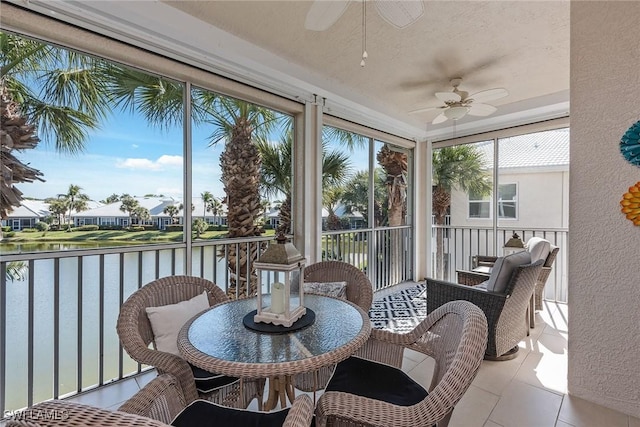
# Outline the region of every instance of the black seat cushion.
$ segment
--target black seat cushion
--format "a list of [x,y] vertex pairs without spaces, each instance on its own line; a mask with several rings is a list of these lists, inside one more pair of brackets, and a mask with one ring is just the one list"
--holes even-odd
[[209,393],[219,388],[233,383],[239,381],[239,379],[235,377],[230,377],[218,374],[211,373],[207,371],[192,365],[190,365],[192,370],[196,385],[196,389],[201,393]]
[[181,412],[176,417],[170,424],[177,427],[222,427],[226,426],[239,427],[282,427],[289,410],[288,408],[281,411],[265,413],[226,407],[204,400],[196,400],[189,405]]
[[410,406],[421,402],[428,394],[426,390],[402,371],[391,366],[356,357],[350,357],[337,365],[334,373],[327,386],[325,391],[340,391],[390,403],[401,406]]

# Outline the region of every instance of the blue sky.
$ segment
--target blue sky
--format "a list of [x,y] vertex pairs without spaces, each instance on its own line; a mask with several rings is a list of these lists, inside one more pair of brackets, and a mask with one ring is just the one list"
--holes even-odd
[[[137,196],[148,194],[161,194],[181,200],[183,192],[183,158],[182,127],[165,130],[149,127],[144,119],[135,114],[119,113],[103,124],[101,129],[91,132],[83,153],[72,155],[58,153],[50,142],[41,141],[35,150],[28,150],[19,155],[21,159],[42,172],[46,182],[24,183],[19,186],[26,196],[42,199],[66,192],[70,184],[77,184],[94,200],[101,200],[114,193],[119,194],[126,193]],[[193,194],[198,195],[206,190],[218,197],[225,196],[220,180],[219,157],[224,147],[222,143],[209,147],[206,142],[206,137],[211,131],[193,128]]]
[[[135,196],[142,196],[146,194],[160,194],[181,200],[183,193],[183,157],[182,128],[160,129],[148,126],[145,119],[134,113],[119,112],[103,123],[100,129],[91,132],[85,146],[85,151],[77,155],[59,154],[52,144],[42,140],[36,148],[19,154],[20,159],[43,172],[46,182],[23,183],[18,186],[26,197],[42,199],[66,193],[70,184],[79,185],[92,200],[99,201],[114,193],[119,195],[126,193]],[[224,143],[208,146],[207,138],[212,129],[201,126],[192,129],[193,139],[192,157],[193,171],[193,196],[198,196],[205,191],[209,191],[216,197],[225,197],[220,177],[219,157],[224,148]],[[368,168],[367,149],[359,149],[349,157],[354,171]]]

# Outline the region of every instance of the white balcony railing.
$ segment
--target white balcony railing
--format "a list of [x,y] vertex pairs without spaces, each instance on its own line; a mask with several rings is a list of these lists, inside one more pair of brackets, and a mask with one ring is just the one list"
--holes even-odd
[[[160,277],[185,273],[186,243],[42,252],[3,255],[0,259],[0,414],[30,406],[40,401],[77,394],[140,372],[146,368],[129,358],[120,346],[115,327],[120,306],[129,295],[145,284]],[[366,271],[377,290],[411,278],[410,226],[384,229],[330,232],[323,235],[323,259],[341,259]],[[265,249],[273,236],[247,239],[222,239],[195,241],[191,244],[191,274],[212,280],[226,291],[231,276],[240,274],[228,271],[228,253],[233,246],[258,245]],[[17,265],[23,273],[20,279],[11,279],[6,271]]]

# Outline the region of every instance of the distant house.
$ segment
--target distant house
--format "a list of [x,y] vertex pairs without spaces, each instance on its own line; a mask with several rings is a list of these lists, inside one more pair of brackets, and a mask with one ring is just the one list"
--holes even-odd
[[[568,228],[569,155],[569,129],[530,134],[502,140],[499,146],[498,193],[498,220],[500,226],[528,228]],[[457,190],[452,192],[450,219],[450,226],[492,227],[493,196],[479,197]],[[475,147],[482,152],[489,171],[493,172],[493,142],[475,143]]]
[[[75,226],[91,225],[128,227],[131,223],[132,219],[128,212],[120,210],[122,203],[119,201],[74,214],[73,218]],[[166,206],[176,204],[176,202],[173,198],[159,197],[134,197],[141,207],[148,209],[152,219],[143,222],[139,225],[155,225],[160,229],[164,229],[166,225],[170,223],[170,217],[162,211]]]
[[[26,228],[34,228],[38,222],[44,221],[48,217],[52,215],[49,209],[49,204],[42,200],[24,200],[20,207],[15,208],[11,213],[9,213],[6,219],[2,220],[2,226],[10,226],[13,231],[20,231]],[[90,199],[87,203],[88,210],[92,210],[103,205]],[[72,210],[71,216],[74,217],[81,213]]]
[[[113,203],[79,213],[74,215],[74,222],[76,226],[88,225],[111,226],[127,227],[131,225],[132,219],[128,212],[123,212],[120,208],[123,203],[119,201]],[[165,208],[171,205],[178,207],[183,203],[170,197],[134,197],[138,202],[140,206],[149,210],[150,215],[150,219],[139,223],[141,225],[152,225],[163,231],[167,226],[172,224],[172,218],[164,212]],[[203,218],[203,213],[206,222],[210,224],[218,224],[222,225],[226,224],[226,205],[223,210],[215,215],[205,209],[202,199],[198,197],[194,197],[192,201],[193,209],[191,214],[193,218]],[[183,224],[184,211],[182,208],[173,218],[173,224]]]
[[48,203],[40,200],[24,200],[21,205],[8,214],[7,218],[2,220],[2,226],[10,226],[13,231],[20,231],[26,228],[34,228],[38,222],[51,215],[49,211]]
[[[348,223],[348,228],[352,229],[365,228],[365,220],[363,216],[360,212],[355,211],[351,213],[347,213],[344,205],[339,204],[335,210],[336,215],[342,220]],[[280,210],[278,205],[265,213],[265,222],[275,229],[279,225],[280,219]],[[327,223],[329,216],[329,212],[326,208],[322,208],[322,229],[327,230]]]

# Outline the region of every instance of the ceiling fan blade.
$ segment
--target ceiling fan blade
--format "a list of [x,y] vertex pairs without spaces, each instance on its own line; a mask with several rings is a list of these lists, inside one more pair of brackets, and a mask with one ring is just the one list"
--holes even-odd
[[435,95],[438,99],[444,102],[460,102],[462,99],[460,95],[454,92],[436,92]]
[[424,13],[424,5],[422,0],[418,1],[414,0],[377,0],[375,3],[376,10],[381,17],[390,24],[399,29],[405,28],[420,18]]
[[410,111],[409,110],[409,114],[416,114],[431,111],[439,109],[445,108],[447,107],[427,107],[418,109]]
[[487,116],[493,114],[497,109],[496,107],[488,104],[478,103],[473,102],[471,105],[468,114],[474,116]]
[[437,124],[442,123],[448,120],[447,116],[443,112],[437,116],[432,122],[432,124]]
[[349,0],[341,0],[331,1],[317,0],[312,3],[305,20],[305,27],[307,30],[318,31],[325,31],[335,23],[344,13],[349,3]]
[[495,88],[478,92],[469,96],[469,98],[473,99],[474,101],[482,103],[499,99],[505,97],[509,95],[509,93],[506,89],[502,88]]

